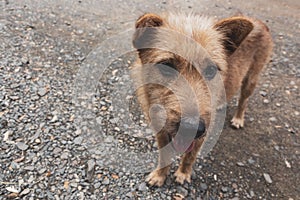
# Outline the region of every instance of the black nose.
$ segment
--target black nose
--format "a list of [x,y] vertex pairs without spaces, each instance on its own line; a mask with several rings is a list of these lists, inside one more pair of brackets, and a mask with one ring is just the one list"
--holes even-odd
[[185,134],[195,134],[195,139],[199,138],[204,135],[206,128],[205,129],[205,124],[204,120],[200,118],[201,119],[197,120],[189,118],[184,118],[183,120],[182,118],[180,125],[180,129],[183,129],[181,130],[187,133]]

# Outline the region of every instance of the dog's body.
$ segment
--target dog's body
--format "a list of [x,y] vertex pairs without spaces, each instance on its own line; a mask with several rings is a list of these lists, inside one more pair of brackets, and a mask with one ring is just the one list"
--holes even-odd
[[[184,153],[179,169],[175,173],[176,181],[180,183],[186,181],[190,182],[192,167],[204,139],[205,132],[211,121],[210,117],[217,108],[211,99],[211,88],[207,84],[220,77],[225,88],[226,100],[230,100],[237,91],[241,89],[240,97],[237,110],[232,120],[232,125],[236,128],[244,127],[244,114],[248,98],[252,94],[263,66],[269,61],[273,45],[269,30],[261,21],[240,16],[229,18],[216,22],[209,18],[198,16],[181,14],[177,15],[171,14],[160,16],[153,14],[145,14],[136,21],[136,32],[134,36],[133,43],[138,52],[139,57],[133,68],[133,79],[141,85],[137,91],[138,98],[146,117],[157,132],[156,136],[159,149],[164,147],[171,142],[178,144],[174,138],[179,130],[178,125],[183,126],[183,132],[194,131],[196,135],[191,145],[175,148]],[[164,166],[164,157],[160,152],[159,165],[149,176],[147,180],[150,185],[162,186],[169,170],[169,165]],[[152,110],[150,114],[151,107],[158,104],[162,105],[164,112]],[[197,44],[201,46],[200,50],[195,50],[195,46],[185,37],[190,38]],[[151,65],[151,73],[145,71],[145,66]],[[156,85],[152,79],[162,77]],[[185,82],[179,81],[179,76],[184,78]],[[167,116],[165,121],[161,120],[163,115]],[[217,87],[213,87],[218,92],[222,90]],[[168,71],[169,67],[177,72]],[[191,90],[187,90],[186,82]],[[150,31],[145,30],[150,27]],[[168,84],[167,88],[164,84]],[[191,99],[195,98],[195,102]]]

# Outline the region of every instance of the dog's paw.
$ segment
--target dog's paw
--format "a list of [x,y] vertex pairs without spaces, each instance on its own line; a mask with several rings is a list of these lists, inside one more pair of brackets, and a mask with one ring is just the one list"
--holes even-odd
[[159,187],[163,185],[166,178],[166,174],[163,174],[159,172],[159,169],[155,169],[157,170],[152,171],[148,176],[146,179],[146,183],[147,181],[149,185],[154,186],[159,186]]
[[232,126],[237,129],[245,127],[244,126],[244,119],[242,118],[233,117],[233,119],[231,121],[231,126]]
[[179,168],[175,173],[176,174],[174,174],[176,178],[176,182],[181,183],[179,184],[183,184],[185,180],[186,181],[189,183],[191,182],[191,173],[182,173]]

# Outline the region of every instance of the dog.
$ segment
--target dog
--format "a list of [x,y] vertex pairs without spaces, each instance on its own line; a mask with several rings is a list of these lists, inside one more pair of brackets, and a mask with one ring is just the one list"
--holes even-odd
[[[186,181],[190,183],[191,179],[192,168],[210,125],[214,120],[210,118],[216,110],[230,100],[240,89],[240,95],[236,112],[230,124],[237,129],[244,127],[244,115],[248,99],[256,87],[260,72],[270,60],[273,44],[269,29],[262,21],[243,16],[235,16],[219,20],[193,14],[178,14],[168,13],[160,15],[147,13],[137,19],[135,26],[135,32],[133,36],[133,45],[137,51],[137,59],[132,68],[132,79],[138,84],[136,94],[146,118],[156,133],[156,139],[159,150],[159,158],[157,168],[149,174],[146,180],[150,186],[162,186],[170,170],[169,155],[161,150],[170,144],[175,151],[182,154],[180,165],[175,173],[176,181],[182,184]],[[217,102],[212,101],[212,93],[214,93]],[[222,97],[222,86],[226,97]],[[190,138],[185,141],[185,137]]]

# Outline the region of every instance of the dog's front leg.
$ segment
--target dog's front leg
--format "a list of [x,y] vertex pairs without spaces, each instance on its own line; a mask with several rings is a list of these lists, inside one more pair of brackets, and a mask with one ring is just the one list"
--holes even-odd
[[198,152],[204,140],[205,139],[201,138],[195,141],[195,145],[192,151],[189,152],[184,154],[181,160],[180,166],[179,167],[177,171],[175,172],[176,182],[183,184],[185,180],[186,181],[190,183],[191,181],[192,168],[195,161],[197,157]]
[[173,153],[174,152],[171,152],[169,148],[163,148],[170,142],[169,137],[170,136],[166,133],[161,133],[161,132],[156,135],[157,144],[158,142],[159,154],[158,165],[156,169],[149,174],[146,180],[151,186],[161,186],[163,185],[166,178],[169,173],[170,165]]

